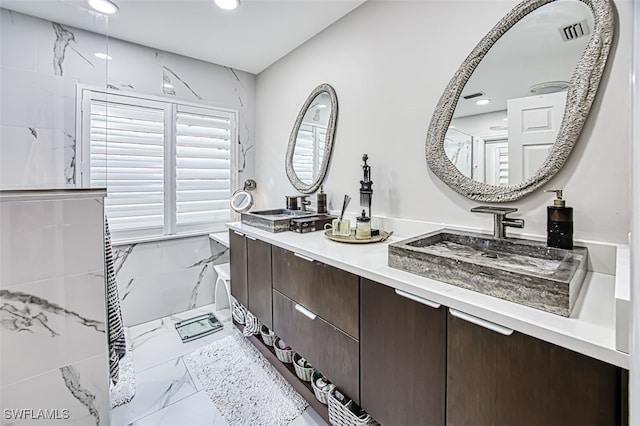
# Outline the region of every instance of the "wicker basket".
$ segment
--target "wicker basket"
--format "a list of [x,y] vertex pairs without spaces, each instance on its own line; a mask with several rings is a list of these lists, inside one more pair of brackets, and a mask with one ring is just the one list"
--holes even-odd
[[328,404],[329,422],[334,426],[370,426],[379,425],[373,418],[371,415],[367,414],[365,418],[359,418],[348,408],[354,404],[351,399],[345,406],[334,397],[335,389],[333,389],[328,396]]
[[267,326],[263,324],[261,328],[260,327],[260,332],[262,339],[267,346],[273,346],[277,337],[273,332],[273,331],[269,330]]
[[314,392],[316,398],[323,404],[328,405],[328,395],[330,393],[319,388],[316,384],[316,379],[317,379],[323,376],[318,370],[314,370],[311,381],[312,388]]
[[245,324],[246,317],[247,311],[245,307],[240,304],[236,301],[234,301],[232,311],[232,316],[236,323],[241,324]]
[[276,354],[277,357],[281,362],[286,363],[292,363],[293,361],[293,356],[295,352],[291,349],[285,350],[280,348],[278,344],[279,343],[281,339],[280,338],[276,338],[274,342],[274,347]]
[[298,364],[298,360],[303,359],[300,355],[296,353],[293,357],[293,363],[295,370],[296,374],[301,380],[309,382],[312,378],[314,370],[313,366],[309,367],[303,367]]

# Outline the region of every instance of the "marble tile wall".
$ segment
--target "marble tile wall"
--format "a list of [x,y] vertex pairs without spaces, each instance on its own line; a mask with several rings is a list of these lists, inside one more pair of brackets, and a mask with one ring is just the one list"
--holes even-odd
[[213,265],[229,262],[229,252],[227,248],[205,236],[156,242],[114,246],[115,266],[124,322],[128,327],[209,304],[214,303],[214,285],[217,278]]
[[103,213],[103,198],[65,200],[0,201],[0,328],[0,389],[3,424],[32,424],[28,420],[46,424],[45,417],[53,423],[65,420],[70,424],[85,425],[110,425],[109,412],[107,338],[105,331],[105,309],[104,252],[102,227]]
[[[238,111],[238,185],[253,176],[254,162],[255,96],[255,75],[116,39],[47,21],[0,8],[0,88],[2,92],[0,103],[0,188],[20,188],[76,186],[76,88],[78,84],[173,98],[221,107]],[[228,261],[221,246],[210,248],[208,238],[202,237],[116,247],[124,260],[118,279],[124,319],[129,326],[213,302],[214,263]],[[107,52],[113,59],[107,62],[95,57],[94,52]],[[104,29],[107,24],[96,19],[95,28]],[[166,88],[163,83],[170,83],[174,88]]]
[[[239,186],[245,179],[253,177],[254,161],[255,97],[255,75],[214,64],[154,49],[98,34],[70,27],[0,8],[0,86],[2,93],[0,104],[0,189],[76,186],[76,88],[78,84],[180,99],[238,111],[238,153]],[[108,24],[97,15],[91,15],[95,28],[105,32]],[[107,62],[93,56],[97,52],[107,52],[113,59]],[[170,83],[174,88],[167,88],[163,83]]]

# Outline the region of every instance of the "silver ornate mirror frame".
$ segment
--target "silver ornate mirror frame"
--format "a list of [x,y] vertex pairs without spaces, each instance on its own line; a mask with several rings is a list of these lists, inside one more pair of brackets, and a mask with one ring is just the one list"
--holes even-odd
[[566,105],[561,125],[555,142],[543,164],[532,177],[518,184],[498,186],[475,181],[463,175],[448,158],[444,149],[444,139],[459,98],[465,85],[478,65],[497,40],[527,14],[540,7],[557,0],[525,0],[519,4],[500,20],[478,44],[468,56],[450,81],[437,105],[429,126],[426,143],[426,160],[431,171],[450,187],[470,199],[486,202],[506,202],[516,200],[539,188],[551,179],[565,163],[581,131],[596,93],[606,62],[614,34],[614,21],[612,7],[609,0],[579,0],[589,6],[594,16],[594,31],[573,73],[567,95]]
[[[337,97],[335,91],[331,85],[324,83],[317,86],[311,93],[303,105],[297,117],[292,131],[289,140],[285,159],[286,173],[289,180],[296,190],[304,194],[310,194],[315,192],[323,182],[326,176],[331,156],[336,126],[338,111],[338,106]],[[299,179],[293,167],[293,159],[298,131],[299,131],[304,116],[315,97],[324,92],[328,93],[331,100],[331,111],[329,117],[326,135],[324,153],[318,175],[311,184],[306,184]]]

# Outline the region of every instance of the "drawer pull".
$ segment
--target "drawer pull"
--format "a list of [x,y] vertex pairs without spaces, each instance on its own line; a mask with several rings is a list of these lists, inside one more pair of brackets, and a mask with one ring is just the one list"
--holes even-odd
[[305,260],[309,262],[314,262],[315,260],[311,258],[294,252],[294,256],[298,257]]
[[296,310],[304,315],[310,319],[313,320],[318,316],[312,312],[304,307],[298,304],[296,304],[295,307]]
[[485,320],[453,309],[449,308],[451,315],[458,318],[488,329],[503,335],[508,336],[512,334],[514,330]]
[[257,238],[247,235],[246,234],[246,238],[251,239],[249,240],[256,241],[257,239]]
[[244,234],[234,230],[233,232],[237,235],[242,236],[244,236]]
[[440,308],[441,304],[432,301],[409,293],[401,290],[395,289],[395,293],[398,295],[425,305],[430,307],[436,309]]

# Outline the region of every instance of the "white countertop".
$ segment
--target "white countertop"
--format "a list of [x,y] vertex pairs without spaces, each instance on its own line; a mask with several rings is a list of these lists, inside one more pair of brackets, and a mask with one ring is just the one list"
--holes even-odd
[[[331,241],[320,232],[301,234],[291,232],[271,233],[237,222],[226,224],[231,229],[360,276],[392,287],[540,339],[624,368],[629,369],[629,355],[616,350],[615,338],[616,334],[614,300],[615,276],[599,272],[588,272],[581,293],[579,305],[575,307],[571,319],[517,304],[462,288],[395,269],[387,266],[387,247],[390,242],[400,241],[405,238],[393,236],[386,242],[373,244],[347,244]],[[433,231],[440,228],[434,225]]]

